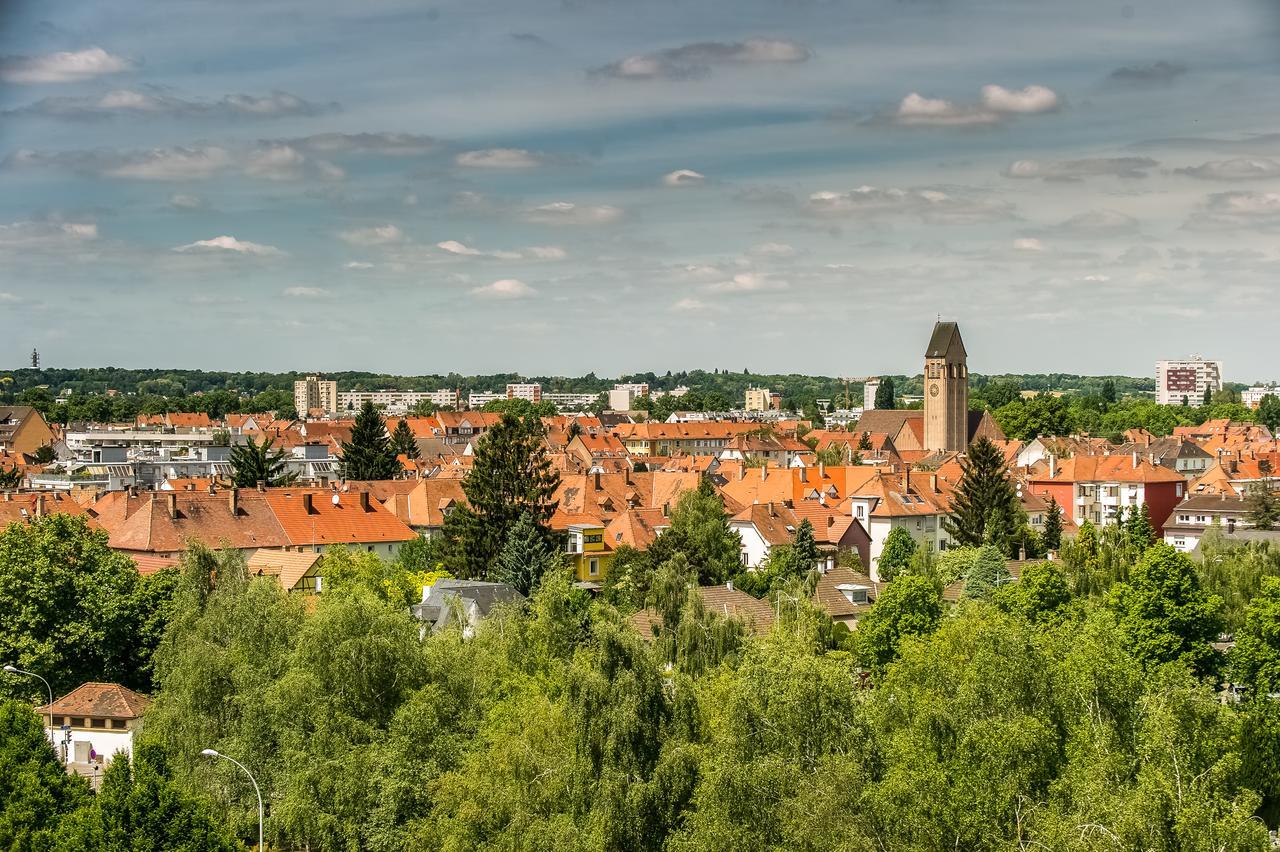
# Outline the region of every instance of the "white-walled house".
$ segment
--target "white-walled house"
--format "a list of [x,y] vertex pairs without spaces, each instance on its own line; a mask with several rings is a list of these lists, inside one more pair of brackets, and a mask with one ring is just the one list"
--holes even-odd
[[[46,718],[46,733],[68,771],[97,780],[118,753],[132,759],[135,737],[142,729],[143,714],[150,702],[145,696],[118,684],[89,682],[36,711]],[[47,727],[51,713],[53,728]]]

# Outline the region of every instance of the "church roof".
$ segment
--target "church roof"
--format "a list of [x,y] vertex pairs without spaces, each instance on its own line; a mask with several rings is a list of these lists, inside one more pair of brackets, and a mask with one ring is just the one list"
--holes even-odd
[[959,338],[958,324],[954,322],[948,322],[938,321],[935,325],[925,356],[927,358],[945,357],[950,349],[953,338],[958,340],[962,353],[964,349],[963,342]]

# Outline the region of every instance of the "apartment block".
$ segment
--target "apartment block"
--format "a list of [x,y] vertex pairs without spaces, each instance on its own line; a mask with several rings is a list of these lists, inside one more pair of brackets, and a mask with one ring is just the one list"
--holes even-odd
[[1163,405],[1181,405],[1184,399],[1192,405],[1199,405],[1207,388],[1211,392],[1222,390],[1222,362],[1206,360],[1197,355],[1187,360],[1165,360],[1156,362],[1156,401]]
[[305,418],[308,412],[314,409],[320,410],[327,414],[335,414],[339,407],[337,381],[321,379],[313,375],[294,383],[294,405],[299,417]]

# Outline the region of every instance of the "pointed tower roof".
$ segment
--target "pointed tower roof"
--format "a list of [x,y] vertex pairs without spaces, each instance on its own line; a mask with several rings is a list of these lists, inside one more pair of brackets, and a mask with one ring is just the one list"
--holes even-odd
[[927,358],[946,357],[952,346],[953,338],[959,345],[960,351],[967,356],[958,328],[958,323],[949,321],[938,321],[935,325],[925,356]]

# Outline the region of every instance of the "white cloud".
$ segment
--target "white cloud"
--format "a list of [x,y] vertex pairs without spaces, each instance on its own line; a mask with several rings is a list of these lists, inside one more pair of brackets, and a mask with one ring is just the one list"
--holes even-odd
[[1115,158],[1092,158],[1055,162],[1031,160],[1019,160],[1010,164],[1003,173],[1007,177],[1022,179],[1042,179],[1048,181],[1077,181],[1096,176],[1114,176],[1124,178],[1146,178],[1149,170],[1159,165],[1155,160],[1144,157],[1119,157]]
[[302,169],[307,157],[298,150],[288,145],[272,145],[254,152],[250,155],[244,170],[247,175],[271,180],[299,180],[302,176]]
[[526,255],[534,259],[554,261],[566,259],[568,255],[567,251],[563,248],[556,246],[534,246],[525,250]]
[[1137,220],[1126,214],[1111,210],[1093,210],[1072,217],[1057,225],[1054,230],[1063,235],[1092,238],[1132,234],[1138,230],[1139,224]]
[[498,259],[496,260],[564,260],[568,255],[563,248],[555,246],[536,246],[517,251],[508,251],[502,250],[484,251],[464,244],[455,240],[448,240],[437,243],[437,248],[455,256]]
[[1212,194],[1200,205],[1187,224],[1193,227],[1216,228],[1218,227],[1271,229],[1280,226],[1280,192],[1232,191]]
[[756,256],[765,257],[792,257],[797,254],[797,250],[789,244],[777,242],[766,242],[755,245],[751,248],[749,253]]
[[1034,114],[1054,111],[1061,106],[1061,100],[1055,92],[1043,86],[1032,85],[1019,90],[1009,90],[997,85],[987,85],[982,88],[980,104],[959,103],[945,99],[925,97],[915,91],[904,97],[891,117],[895,123],[908,126],[978,126],[994,124],[1013,114]]
[[73,82],[128,70],[131,66],[129,62],[98,47],[83,50],[54,53],[35,57],[17,56],[0,58],[0,80],[20,84]]
[[269,256],[279,256],[285,254],[279,249],[272,246],[237,239],[233,236],[225,235],[206,240],[201,240],[188,244],[176,247],[172,250],[180,252],[197,251],[226,251],[246,255]]
[[194,194],[180,193],[176,193],[170,197],[169,202],[171,206],[180,210],[197,210],[202,209],[206,206],[206,202],[200,197]]
[[988,85],[983,87],[981,92],[983,105],[990,110],[1001,113],[1036,114],[1054,111],[1061,106],[1061,99],[1052,89],[1038,85],[1031,85],[1019,90],[1010,90],[997,85]]
[[1090,274],[1083,276],[1081,280],[1088,283],[1105,283],[1111,280],[1110,276],[1103,274],[1098,274]]
[[467,246],[457,241],[451,240],[446,240],[437,244],[437,247],[449,253],[464,256],[485,256],[484,252]]
[[1004,202],[983,198],[968,198],[929,188],[900,189],[863,186],[846,192],[825,191],[813,193],[809,198],[807,208],[811,213],[828,216],[860,216],[874,218],[894,216],[911,216],[932,224],[948,224],[998,221],[1013,218],[1012,206]]
[[282,294],[288,297],[313,299],[324,298],[331,295],[330,291],[322,288],[307,286],[292,286],[283,290]]
[[350,270],[366,270],[375,268],[375,264],[367,261],[350,261],[344,264],[343,268]]
[[399,227],[393,224],[353,229],[339,232],[338,237],[349,244],[365,246],[386,245],[401,242],[404,238],[403,233]]
[[1044,251],[1045,247],[1041,240],[1034,238],[1019,238],[1014,240],[1013,246],[1015,250],[1021,251],[1040,252]]
[[648,54],[634,55],[590,71],[591,76],[638,80],[666,79],[671,80],[687,80],[705,77],[713,66],[764,64],[786,64],[806,62],[812,54],[804,45],[789,40],[756,38],[738,42],[699,42]]
[[101,173],[109,177],[148,180],[189,180],[208,179],[229,167],[233,161],[227,149],[214,146],[195,148],[181,148],[154,149],[128,156],[116,165],[109,166]]
[[1174,173],[1202,179],[1231,180],[1250,180],[1280,177],[1280,164],[1273,160],[1264,158],[1236,158],[1227,160],[1207,162],[1199,166],[1175,169]]
[[996,113],[970,106],[962,106],[947,100],[927,98],[913,91],[903,98],[893,116],[896,123],[911,126],[969,126],[993,124],[1001,119]]
[[705,288],[709,293],[736,294],[784,290],[789,288],[789,282],[775,279],[769,276],[752,272],[735,274],[730,280],[710,284]]
[[528,221],[546,224],[584,225],[595,224],[606,224],[615,222],[622,217],[623,212],[620,208],[610,205],[581,205],[570,202],[555,202],[525,210],[524,217]]
[[705,303],[695,298],[687,297],[679,300],[672,305],[672,310],[677,311],[696,311],[707,310],[709,306]]
[[56,118],[79,119],[105,118],[116,116],[209,116],[232,119],[239,117],[268,118],[315,115],[338,109],[336,104],[317,104],[284,92],[273,92],[267,95],[230,94],[216,100],[190,100],[171,95],[119,88],[101,95],[48,97],[12,111]]
[[98,229],[96,223],[74,223],[50,221],[33,222],[27,221],[0,226],[0,248],[36,248],[44,246],[63,247],[73,243],[81,243],[97,239]]
[[19,303],[23,300],[13,293],[5,292],[0,292],[0,303],[14,304]]
[[510,300],[527,298],[536,295],[537,291],[522,281],[515,279],[502,279],[487,285],[471,289],[471,294],[479,298],[502,300]]
[[700,184],[705,181],[705,176],[697,171],[685,169],[680,169],[669,173],[663,176],[662,182],[665,186],[672,187],[679,187]]
[[518,169],[533,168],[544,164],[547,160],[546,156],[523,149],[507,148],[490,149],[467,151],[456,156],[455,163],[460,166],[475,168],[508,169]]

